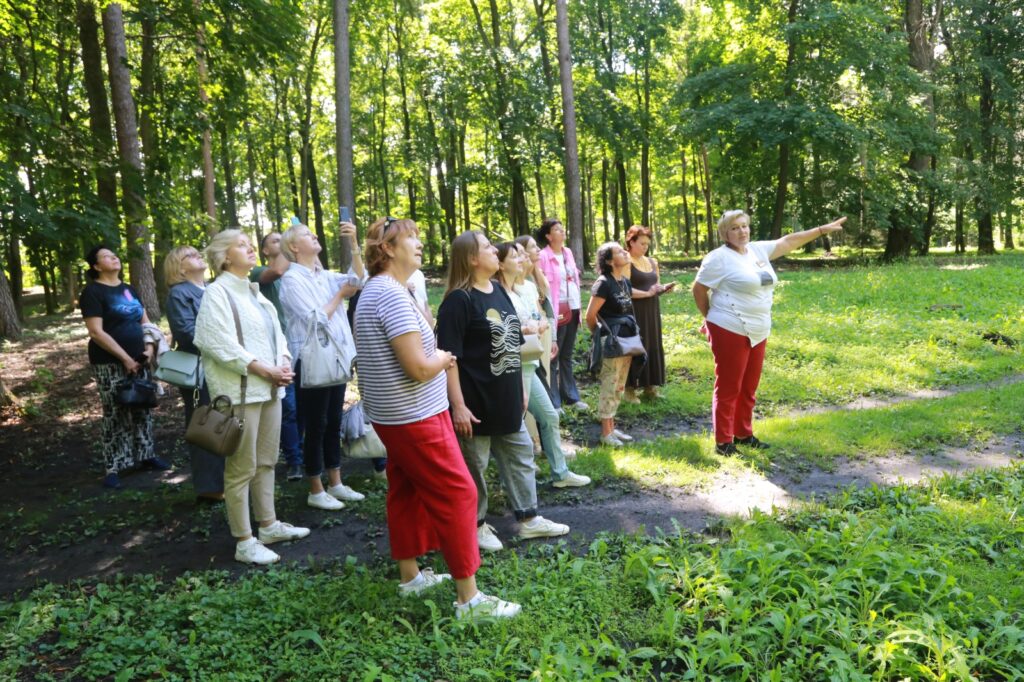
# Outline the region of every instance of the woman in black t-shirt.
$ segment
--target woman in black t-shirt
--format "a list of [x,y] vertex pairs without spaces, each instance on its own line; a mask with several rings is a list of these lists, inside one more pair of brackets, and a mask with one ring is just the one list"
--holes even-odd
[[106,475],[103,484],[109,488],[121,488],[118,472],[136,467],[164,470],[171,468],[166,462],[154,456],[151,415],[149,409],[130,409],[117,404],[114,399],[116,385],[128,375],[137,372],[152,360],[153,350],[144,343],[142,325],[150,322],[135,290],[120,280],[121,261],[110,248],[100,245],[90,250],[86,257],[89,268],[86,274],[92,281],[87,284],[80,297],[80,307],[89,333],[88,356],[98,385],[103,411],[100,446],[105,460]]
[[[616,242],[609,242],[598,248],[596,260],[596,269],[599,276],[592,288],[590,301],[585,316],[586,322],[592,334],[598,333],[599,315],[603,326],[632,325],[633,331],[637,328],[633,310],[631,284],[626,272],[630,264],[629,253]],[[632,441],[632,437],[615,428],[614,419],[623,395],[632,357],[602,358],[600,377],[599,415],[602,431],[601,442],[612,447],[621,447],[625,442]],[[598,337],[594,343],[602,343]]]
[[458,362],[448,371],[447,386],[453,424],[468,468],[477,486],[478,498],[478,541],[481,549],[494,551],[502,549],[502,544],[485,520],[488,502],[484,473],[492,453],[498,467],[499,475],[520,525],[520,538],[561,536],[569,532],[568,526],[551,522],[537,514],[537,497],[532,444],[523,421],[525,408],[520,351],[522,338],[520,322],[508,294],[491,279],[498,271],[497,251],[481,232],[469,231],[458,236],[452,243],[447,290],[437,316],[438,347],[453,354]]

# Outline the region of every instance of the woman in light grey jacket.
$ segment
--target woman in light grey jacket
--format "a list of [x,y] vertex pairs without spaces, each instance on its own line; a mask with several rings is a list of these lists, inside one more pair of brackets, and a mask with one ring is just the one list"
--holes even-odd
[[[277,458],[281,416],[280,394],[292,378],[288,348],[273,305],[259,293],[258,285],[248,281],[248,274],[256,262],[256,253],[247,236],[239,230],[226,230],[214,236],[205,252],[208,264],[217,277],[207,288],[196,321],[194,343],[201,351],[208,385],[212,396],[227,395],[239,409],[245,425],[238,450],[225,461],[224,493],[229,525],[237,541],[235,559],[243,563],[266,564],[278,561],[281,557],[264,545],[306,537],[310,531],[277,521],[274,506],[274,467]],[[249,509],[249,492],[260,528],[258,541],[252,534]],[[241,343],[235,326],[236,312],[241,334]]]

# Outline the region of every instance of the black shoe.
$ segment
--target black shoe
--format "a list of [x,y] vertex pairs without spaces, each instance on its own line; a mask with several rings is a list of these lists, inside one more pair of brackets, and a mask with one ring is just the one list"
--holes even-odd
[[304,476],[303,464],[293,464],[288,466],[287,471],[287,481],[300,481]]
[[722,443],[716,444],[715,450],[717,454],[722,455],[734,455],[738,453],[738,450],[733,442],[726,443]]
[[103,487],[110,489],[118,490],[122,488],[122,485],[118,473],[114,472],[110,472],[105,475],[103,482]]
[[173,466],[171,464],[159,457],[152,457],[141,462],[140,467],[143,470],[166,471],[170,470]]
[[755,449],[764,450],[769,449],[770,445],[761,441],[755,436],[752,435],[745,438],[739,438],[735,439],[735,443],[741,445]]

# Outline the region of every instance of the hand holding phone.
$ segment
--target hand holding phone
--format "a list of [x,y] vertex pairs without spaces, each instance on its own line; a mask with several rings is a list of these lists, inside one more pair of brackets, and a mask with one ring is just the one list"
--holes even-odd
[[348,206],[340,206],[340,223],[346,223],[351,222],[351,218],[350,211]]

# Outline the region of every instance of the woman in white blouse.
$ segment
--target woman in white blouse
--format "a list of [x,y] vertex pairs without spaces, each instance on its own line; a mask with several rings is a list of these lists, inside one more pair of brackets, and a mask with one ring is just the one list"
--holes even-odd
[[[362,287],[363,267],[355,237],[355,227],[350,223],[341,223],[341,238],[351,240],[354,267],[345,275],[328,271],[322,267],[319,258],[322,247],[306,225],[295,224],[282,235],[281,251],[292,263],[281,279],[280,301],[285,315],[289,350],[293,359],[296,381],[297,420],[302,441],[305,472],[310,484],[307,505],[318,509],[337,510],[344,508],[343,501],[360,501],[365,496],[342,483],[340,470],[341,448],[341,418],[344,406],[345,384],[323,387],[304,387],[302,380],[302,364],[299,360],[300,351],[306,343],[311,325],[315,320],[321,329],[341,347],[354,347],[353,335],[342,303]],[[326,468],[330,487],[325,488],[321,479]]]
[[[236,542],[235,559],[243,563],[266,564],[278,561],[280,557],[264,545],[306,537],[310,531],[277,520],[274,503],[274,466],[277,461],[283,388],[292,381],[289,352],[273,305],[260,293],[257,285],[248,281],[248,275],[256,262],[256,253],[247,236],[238,230],[225,230],[214,236],[205,252],[210,269],[217,274],[216,280],[207,287],[195,323],[194,343],[200,350],[210,393],[215,396],[227,395],[239,409],[236,413],[245,420],[238,450],[225,461],[224,496],[229,525]],[[249,496],[259,525],[259,540],[253,537],[250,521]],[[236,311],[241,337],[241,344],[235,322]]]
[[763,450],[769,446],[753,436],[752,421],[756,390],[760,380],[767,339],[770,332],[773,289],[778,280],[770,262],[819,237],[841,230],[845,217],[819,227],[788,235],[778,240],[750,242],[750,217],[740,209],[724,212],[718,223],[719,238],[724,244],[704,257],[692,289],[698,310],[705,319],[704,330],[709,339],[715,363],[715,379],[712,408],[716,450],[720,454],[736,454],[736,444]]

